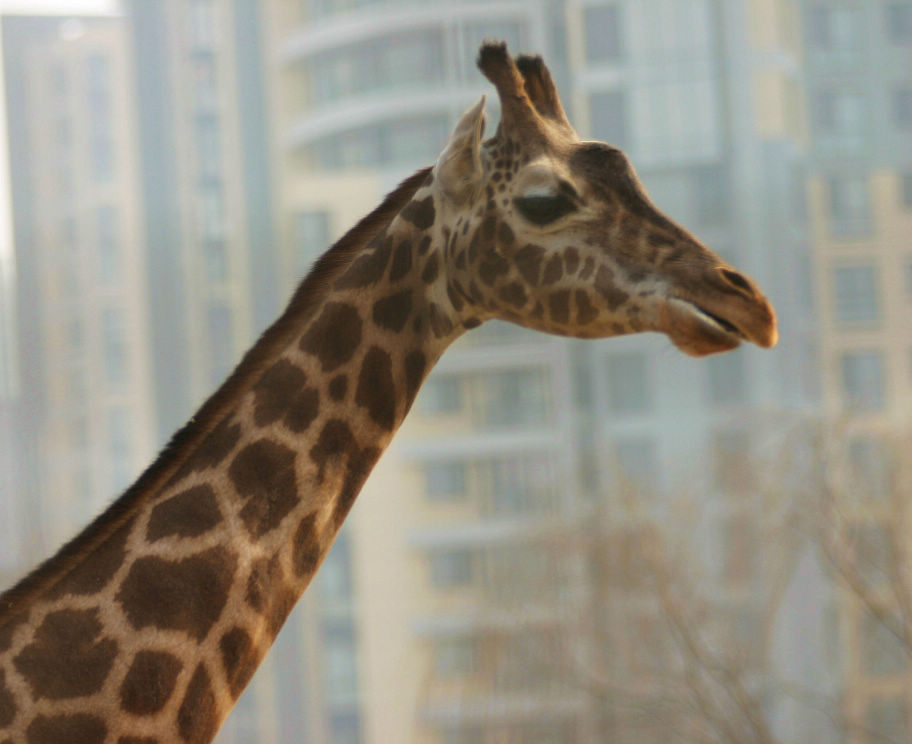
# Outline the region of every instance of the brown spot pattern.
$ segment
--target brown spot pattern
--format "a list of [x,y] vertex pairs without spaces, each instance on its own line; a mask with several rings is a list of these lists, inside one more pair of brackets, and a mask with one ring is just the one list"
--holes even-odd
[[406,408],[410,408],[413,401],[423,380],[425,371],[427,364],[424,354],[420,351],[417,350],[409,352],[404,361],[404,365],[406,388],[405,392],[406,396]]
[[33,640],[13,659],[16,668],[29,684],[35,699],[61,700],[93,694],[100,690],[109,673],[118,651],[117,643],[110,639],[99,638],[103,629],[97,609],[87,610],[61,610],[49,613],[35,631]]
[[213,489],[206,483],[186,490],[155,506],[150,515],[146,533],[147,538],[151,543],[168,536],[184,537],[194,537],[204,534],[221,522],[222,518]]
[[367,252],[356,259],[336,283],[336,287],[343,289],[361,288],[377,282],[384,274],[389,261],[392,250],[392,238],[384,231],[368,244],[372,247]]
[[234,627],[223,635],[219,643],[223,667],[233,697],[237,698],[250,681],[259,663],[259,656],[247,631],[240,627]]
[[405,290],[377,300],[373,305],[372,316],[374,323],[380,327],[398,333],[403,329],[412,309],[412,290]]
[[189,744],[200,744],[210,741],[218,727],[218,721],[215,696],[211,685],[210,678],[205,666],[201,663],[195,671],[177,715],[178,730],[182,739]]
[[542,280],[545,285],[549,285],[558,281],[563,276],[563,266],[561,257],[559,254],[555,254],[546,262],[543,278]]
[[197,640],[203,640],[220,615],[225,604],[236,569],[237,561],[235,554],[223,547],[215,547],[181,560],[172,562],[156,556],[141,557],[134,562],[117,595],[127,618],[135,629],[153,627],[168,630],[184,631]]
[[522,284],[518,282],[512,282],[501,289],[499,293],[500,298],[505,302],[517,308],[520,308],[525,305],[527,298],[526,292]]
[[517,251],[514,257],[514,262],[521,275],[529,284],[534,286],[538,284],[541,264],[545,252],[544,248],[533,244],[528,244]]
[[575,295],[577,310],[577,322],[583,326],[593,321],[597,317],[598,312],[592,304],[588,295],[584,290],[576,290]]
[[10,725],[14,719],[17,711],[17,707],[12,694],[7,687],[5,683],[5,671],[0,667],[0,729]]
[[76,564],[66,577],[48,592],[48,598],[54,598],[68,594],[83,595],[94,594],[101,591],[108,583],[122,564],[126,553],[126,543],[135,521],[131,519],[102,542],[102,544],[81,562]]
[[300,578],[312,576],[316,571],[320,561],[322,552],[318,535],[315,528],[316,512],[312,512],[301,520],[294,539],[293,560],[296,574]]
[[554,321],[564,324],[569,321],[569,300],[570,294],[569,290],[560,290],[552,293],[549,297],[549,309],[551,317]]
[[328,390],[331,400],[340,401],[345,397],[348,386],[348,379],[346,374],[339,374],[331,380],[328,386]]
[[389,353],[373,345],[366,354],[362,363],[355,395],[355,400],[357,404],[367,409],[371,418],[377,425],[386,430],[392,430],[395,424],[396,397],[392,373],[392,363]]
[[252,608],[258,612],[263,613],[268,605],[269,592],[274,583],[282,581],[281,568],[277,555],[270,559],[259,559],[253,564],[248,578],[245,599]]
[[102,720],[92,715],[80,713],[66,715],[46,716],[41,715],[35,718],[26,730],[26,739],[29,744],[95,744],[102,744],[107,734],[107,726]]
[[405,220],[411,223],[421,230],[426,230],[432,226],[436,215],[433,200],[433,196],[428,196],[421,200],[413,200],[401,211],[401,217]]
[[217,425],[206,437],[195,452],[191,455],[175,477],[175,481],[188,473],[218,466],[231,452],[240,438],[241,428],[239,424],[233,424],[226,418]]
[[309,454],[311,459],[318,468],[318,477],[321,483],[326,475],[326,468],[333,463],[341,464],[352,451],[357,449],[357,443],[347,423],[340,419],[330,419],[325,424],[316,443],[311,448]]
[[361,342],[362,322],[357,310],[352,305],[336,302],[327,302],[321,313],[301,339],[300,348],[318,358],[324,372],[331,372],[351,359],[354,352]]
[[394,282],[398,281],[405,277],[411,271],[412,265],[412,243],[408,240],[403,240],[398,246],[394,252],[390,268],[389,281]]
[[257,426],[266,426],[280,418],[290,406],[295,397],[306,383],[306,374],[287,360],[280,360],[267,370],[253,389],[255,397],[254,408],[254,420]]
[[239,514],[251,536],[259,537],[276,528],[298,502],[298,497],[295,470],[295,451],[285,446],[267,439],[260,439],[244,447],[235,457],[228,470],[229,476],[237,492],[246,503]]
[[285,416],[284,423],[288,428],[297,433],[302,433],[309,427],[318,414],[319,410],[319,394],[317,390],[309,388],[302,391],[293,402]]
[[159,744],[158,739],[150,737],[143,737],[123,736],[118,739],[118,744]]
[[150,715],[158,712],[165,706],[173,693],[178,674],[182,667],[182,662],[170,653],[145,650],[137,653],[125,677],[120,689],[121,704],[124,710],[135,715]]
[[421,278],[424,283],[429,284],[435,280],[439,274],[439,264],[438,255],[434,252],[428,259],[422,272]]
[[614,275],[612,271],[603,266],[598,269],[595,281],[596,288],[606,301],[609,310],[614,311],[618,309],[621,305],[629,299],[629,294],[617,288],[614,284]]

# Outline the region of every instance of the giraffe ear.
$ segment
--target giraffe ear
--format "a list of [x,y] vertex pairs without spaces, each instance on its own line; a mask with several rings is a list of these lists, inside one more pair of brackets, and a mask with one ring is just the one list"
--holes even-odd
[[480,153],[481,142],[485,126],[485,116],[484,112],[486,97],[482,96],[476,104],[462,115],[435,166],[435,176],[445,194],[455,202],[464,202],[481,182],[482,172]]

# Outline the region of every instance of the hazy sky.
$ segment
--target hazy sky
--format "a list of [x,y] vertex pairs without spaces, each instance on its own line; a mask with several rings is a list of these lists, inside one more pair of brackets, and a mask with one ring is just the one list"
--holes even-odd
[[0,0],[0,12],[6,12],[26,14],[84,13],[113,12],[118,4],[117,0]]

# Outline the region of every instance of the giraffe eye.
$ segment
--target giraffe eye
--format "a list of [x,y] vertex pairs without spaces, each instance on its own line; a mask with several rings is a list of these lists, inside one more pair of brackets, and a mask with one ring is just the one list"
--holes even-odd
[[524,218],[536,225],[543,226],[553,222],[577,209],[576,205],[573,200],[568,194],[562,192],[554,195],[540,195],[517,197],[514,201],[516,208]]

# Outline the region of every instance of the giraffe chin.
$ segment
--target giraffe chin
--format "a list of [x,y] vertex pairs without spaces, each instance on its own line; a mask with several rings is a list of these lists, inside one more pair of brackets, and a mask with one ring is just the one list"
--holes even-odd
[[661,330],[667,335],[675,346],[690,356],[700,357],[732,350],[739,346],[744,337],[738,329],[723,319],[709,313],[689,302],[678,298],[671,298],[660,313]]

